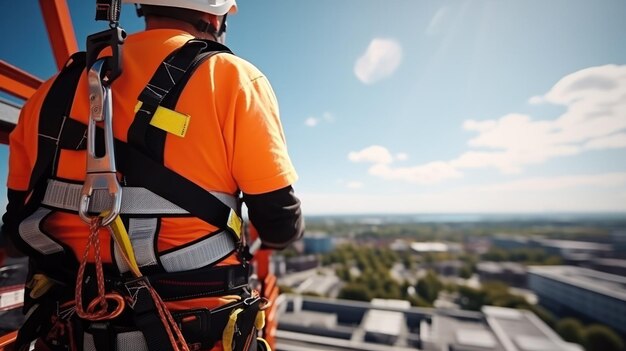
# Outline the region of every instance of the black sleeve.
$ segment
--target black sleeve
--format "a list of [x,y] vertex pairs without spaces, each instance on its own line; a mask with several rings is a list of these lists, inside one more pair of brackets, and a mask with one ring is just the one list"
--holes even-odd
[[284,188],[267,193],[259,194],[255,195],[243,194],[243,199],[248,209],[248,215],[251,222],[257,230],[263,246],[272,249],[283,249],[293,242],[301,238],[304,231],[304,222],[300,206],[300,200],[295,196],[293,187],[289,186]]
[[23,256],[14,246],[11,239],[12,235],[17,235],[18,231],[18,227],[21,220],[20,217],[24,207],[25,200],[27,195],[27,191],[19,191],[11,189],[7,189],[7,195],[8,201],[5,214],[2,217],[2,225],[0,235],[0,245],[6,249],[9,256]]

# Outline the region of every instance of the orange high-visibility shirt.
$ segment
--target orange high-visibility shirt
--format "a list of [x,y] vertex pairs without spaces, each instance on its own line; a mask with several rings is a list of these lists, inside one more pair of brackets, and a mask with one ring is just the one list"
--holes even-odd
[[[182,93],[176,107],[177,111],[191,116],[185,138],[168,133],[164,154],[164,165],[206,189],[235,195],[240,190],[249,194],[258,194],[272,191],[294,184],[297,176],[288,155],[276,98],[268,80],[258,69],[243,59],[229,54],[218,54],[203,63],[192,76]],[[194,37],[182,31],[166,29],[156,29],[129,35],[123,46],[122,75],[112,84],[113,96],[113,129],[116,138],[126,141],[128,129],[133,120],[137,98],[165,57]],[[51,84],[51,80],[44,84],[23,107],[16,129],[11,133],[8,182],[8,188],[26,191],[37,154],[37,137],[39,113],[44,99]],[[162,251],[189,243],[217,229],[197,218],[162,218],[160,226],[157,250]],[[57,212],[45,220],[44,230],[72,248],[79,260],[85,248],[89,227],[74,214]],[[86,171],[85,151],[62,150],[59,156],[58,178],[74,181],[83,181]],[[84,73],[79,83],[70,117],[87,124],[89,116],[89,107],[87,79]],[[110,237],[103,229],[100,236],[103,260],[111,263]],[[237,260],[233,255],[221,264],[235,264]]]

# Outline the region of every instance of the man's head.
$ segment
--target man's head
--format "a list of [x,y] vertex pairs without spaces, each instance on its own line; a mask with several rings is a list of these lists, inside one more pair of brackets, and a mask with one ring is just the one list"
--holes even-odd
[[141,12],[145,15],[148,26],[153,22],[159,22],[171,20],[177,21],[181,21],[191,26],[198,36],[205,37],[204,35],[210,36],[209,39],[213,39],[219,42],[224,42],[225,38],[226,24],[226,15],[236,13],[237,7],[235,0],[123,0],[123,2],[133,3],[141,5]]

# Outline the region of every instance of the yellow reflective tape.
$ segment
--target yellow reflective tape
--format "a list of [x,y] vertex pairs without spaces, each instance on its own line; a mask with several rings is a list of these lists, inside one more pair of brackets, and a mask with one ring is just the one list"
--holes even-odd
[[110,225],[110,227],[114,236],[114,240],[126,258],[129,266],[134,275],[137,277],[141,276],[141,273],[137,264],[136,260],[130,239],[125,227],[120,216],[117,216],[114,221]]
[[[180,137],[184,137],[188,128],[190,116],[164,107],[158,106],[150,122],[150,125]],[[139,100],[135,107],[135,113],[142,107],[142,102]]]
[[227,223],[227,226],[235,233],[239,240],[240,238],[241,240],[242,224],[242,220],[239,216],[235,211],[231,209]]
[[242,307],[237,309],[233,310],[229,316],[229,319],[227,324],[223,331],[222,339],[222,343],[223,351],[232,351],[232,347],[235,330],[238,314],[243,311]]
[[264,328],[265,324],[265,311],[259,311],[256,316],[255,321],[255,327],[257,330],[261,330]]

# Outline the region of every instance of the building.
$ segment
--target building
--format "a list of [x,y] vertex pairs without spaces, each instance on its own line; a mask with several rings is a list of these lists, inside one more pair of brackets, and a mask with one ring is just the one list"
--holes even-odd
[[457,243],[432,242],[431,242],[414,242],[410,244],[410,248],[417,253],[432,253],[455,252],[462,252],[463,249],[461,244]]
[[606,273],[585,268],[570,266],[530,266],[528,270],[528,285],[538,296],[541,304],[559,316],[576,315],[583,319],[605,324],[626,336],[626,277]]
[[555,255],[565,258],[572,257],[576,258],[577,257],[607,257],[612,254],[613,249],[610,244],[581,241],[563,240],[541,239],[533,240],[537,245],[545,250],[548,254]]
[[332,251],[334,247],[332,239],[327,233],[319,232],[315,232],[311,233],[307,233],[303,239],[305,253],[310,254],[323,254]]
[[461,271],[466,265],[464,262],[457,260],[447,260],[445,261],[440,261],[429,263],[424,263],[420,266],[423,268],[432,270],[441,276],[450,276],[454,277],[459,276]]
[[595,270],[626,277],[626,259],[606,258],[597,258],[592,260],[585,264],[585,267]]
[[491,238],[491,243],[493,247],[509,250],[513,249],[517,249],[531,247],[530,239],[527,237],[515,235],[502,234],[498,234]]
[[498,262],[484,261],[477,264],[476,269],[481,282],[485,282],[500,281],[512,286],[519,287],[526,287],[527,274],[525,266],[521,264],[513,262]]
[[303,351],[307,350],[330,351],[346,350],[351,351],[443,351],[583,351],[580,346],[565,342],[544,323],[531,312],[497,307],[484,307],[481,312],[410,307],[406,301],[373,299],[372,303],[342,300],[332,300],[290,295],[281,295],[279,299],[279,324],[277,334],[277,351]]
[[615,230],[611,233],[611,240],[615,253],[617,257],[626,259],[626,229],[621,229]]

